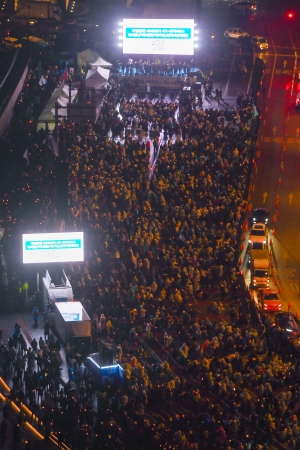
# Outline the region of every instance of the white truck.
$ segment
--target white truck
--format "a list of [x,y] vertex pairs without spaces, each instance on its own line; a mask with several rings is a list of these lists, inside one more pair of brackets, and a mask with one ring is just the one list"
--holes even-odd
[[72,345],[86,346],[90,346],[91,342],[91,320],[83,306],[80,302],[58,302],[54,304],[54,326],[60,337],[64,343],[68,342]]
[[251,278],[251,284],[253,288],[260,287],[268,287],[270,280],[270,263],[268,251],[265,249],[257,249],[259,250],[252,249],[250,252],[250,256]]
[[55,4],[49,2],[39,1],[28,1],[22,0],[18,3],[18,7],[16,15],[19,17],[39,19],[53,19],[57,21],[61,21],[62,17],[62,9]]

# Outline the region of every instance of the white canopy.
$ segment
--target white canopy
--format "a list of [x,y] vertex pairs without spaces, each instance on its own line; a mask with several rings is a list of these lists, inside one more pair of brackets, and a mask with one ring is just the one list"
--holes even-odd
[[96,67],[98,68],[91,69],[88,71],[85,82],[85,87],[88,88],[101,89],[107,82],[109,75],[109,70],[101,68],[102,67]]
[[95,60],[95,61],[90,63],[90,64],[92,67],[96,66],[107,67],[111,67],[112,65],[112,64],[106,61],[100,56]]
[[84,65],[85,66],[96,60],[100,55],[96,52],[89,49],[84,50],[84,51],[77,53],[77,64],[78,68],[80,68]]
[[[46,121],[54,121],[48,124],[48,129],[52,131],[56,127],[54,122],[55,118],[55,111],[54,106],[57,101],[62,106],[66,106],[68,102],[69,94],[69,86],[63,84],[55,89],[47,104],[39,117],[38,121],[37,130],[38,132],[42,128],[46,129]],[[71,99],[73,100],[77,93],[77,89],[71,89]],[[67,112],[67,109],[59,109],[59,115],[66,116]]]

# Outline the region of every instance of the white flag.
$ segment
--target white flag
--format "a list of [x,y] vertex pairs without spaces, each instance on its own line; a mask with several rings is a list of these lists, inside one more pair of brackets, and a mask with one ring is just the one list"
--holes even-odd
[[27,147],[23,155],[23,157],[26,159],[27,163],[27,167],[29,164],[29,156],[28,149]]
[[53,153],[55,157],[58,157],[59,155],[58,147],[57,143],[52,135],[46,135],[48,136],[44,139],[43,144],[46,144],[48,147]]

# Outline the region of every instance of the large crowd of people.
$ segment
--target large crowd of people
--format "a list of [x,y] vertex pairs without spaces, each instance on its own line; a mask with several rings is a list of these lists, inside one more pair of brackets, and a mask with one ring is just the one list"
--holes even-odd
[[[246,97],[242,104],[231,110],[203,109],[192,95],[181,96],[180,100],[128,98],[111,89],[102,105],[96,123],[75,124],[67,121],[63,122],[59,135],[69,166],[69,219],[66,223],[67,230],[85,231],[85,261],[64,265],[76,299],[81,301],[92,319],[93,341],[96,350],[99,339],[105,339],[119,346],[118,359],[125,371],[122,385],[98,385],[84,365],[84,359],[78,350],[65,345],[70,381],[63,388],[59,377],[60,344],[47,329],[46,338],[32,343],[30,350],[16,329],[8,344],[0,347],[2,375],[13,374],[12,399],[27,401],[44,425],[46,438],[52,429],[76,449],[206,449],[264,449],[276,438],[276,445],[300,448],[298,419],[299,381],[298,350],[294,343],[266,318],[259,315],[243,282],[236,270],[242,222],[245,215],[255,139],[258,123],[253,117],[253,107]],[[44,169],[39,163],[41,156],[38,150],[23,181],[27,184],[5,199],[9,209],[13,199],[30,195],[32,183],[38,190],[37,216],[22,215],[22,210],[18,210],[17,221],[9,219],[10,232],[40,228],[52,205],[44,181],[40,181],[46,168],[51,181],[52,162],[47,159]],[[210,292],[221,292],[211,306],[216,315],[214,323],[197,310],[189,310],[189,304],[207,298]],[[150,420],[151,414],[161,404],[167,409],[182,404],[187,412],[165,422]],[[163,360],[148,358],[147,350],[160,343],[164,346]],[[225,323],[219,317],[228,297],[231,301],[230,322]],[[31,154],[43,147],[44,135],[38,134],[31,145]]]

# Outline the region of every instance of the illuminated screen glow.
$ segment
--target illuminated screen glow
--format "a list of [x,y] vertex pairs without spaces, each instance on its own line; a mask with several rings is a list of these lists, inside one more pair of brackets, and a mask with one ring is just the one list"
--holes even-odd
[[164,55],[194,55],[194,19],[123,19],[123,54],[151,54],[155,55],[159,54]]
[[27,234],[22,234],[23,260],[23,264],[34,263],[66,262],[83,261],[84,259],[84,251],[83,232],[66,232],[62,233],[49,233]]

